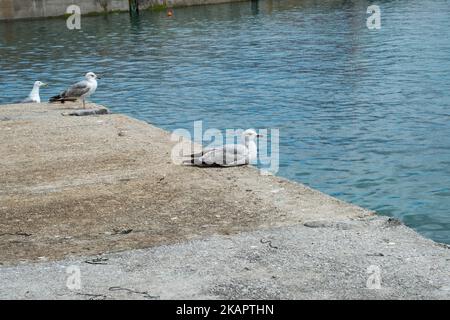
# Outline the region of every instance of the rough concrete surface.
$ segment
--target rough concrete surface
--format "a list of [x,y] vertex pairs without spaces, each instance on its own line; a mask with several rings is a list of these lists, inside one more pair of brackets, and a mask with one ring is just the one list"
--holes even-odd
[[[0,299],[217,299],[440,299],[449,299],[450,287],[448,269],[449,258],[448,249],[422,238],[404,226],[391,226],[386,218],[373,217],[354,221],[341,222],[341,226],[311,228],[300,225],[281,227],[227,236],[213,236],[180,244],[130,251],[99,256],[70,259],[52,263],[41,263],[0,269],[2,287]],[[381,289],[368,289],[366,284],[370,274],[366,273],[371,265],[380,269]],[[81,290],[69,290],[66,285],[70,277],[70,266],[78,266],[81,277]]]
[[[77,117],[61,115],[77,105],[20,104],[0,106],[0,262],[1,298],[91,299],[258,298],[347,298],[391,299],[408,298],[450,298],[449,260],[449,246],[434,243],[395,221],[343,202],[301,185],[273,176],[263,176],[253,167],[223,168],[198,168],[173,164],[169,157],[174,142],[170,141],[170,134],[146,123],[118,114]],[[82,290],[68,290],[66,268],[69,264],[81,268]],[[367,289],[366,283],[371,274],[367,273],[371,266],[380,269],[381,289]]]

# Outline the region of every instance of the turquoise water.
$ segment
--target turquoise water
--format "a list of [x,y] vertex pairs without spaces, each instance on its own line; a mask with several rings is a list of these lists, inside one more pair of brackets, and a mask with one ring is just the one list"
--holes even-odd
[[51,83],[51,87],[41,92],[46,99],[81,77],[87,71],[94,71],[104,76],[92,100],[109,106],[113,111],[125,113],[169,130],[180,128],[192,129],[194,120],[204,120],[204,128],[280,128],[280,175],[303,183],[337,197],[400,219],[426,236],[441,242],[450,243],[450,54],[450,1],[381,1],[381,30],[367,30],[366,24],[367,1],[284,1],[251,2],[177,9],[171,19],[163,13],[143,13],[140,18],[131,20],[127,14],[83,18],[81,31],[68,31],[62,19],[0,23],[0,104],[15,101],[27,95],[32,81],[39,80]]

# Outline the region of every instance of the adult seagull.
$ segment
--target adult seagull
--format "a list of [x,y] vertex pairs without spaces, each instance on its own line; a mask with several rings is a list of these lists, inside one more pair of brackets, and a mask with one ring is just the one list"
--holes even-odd
[[243,132],[241,136],[241,144],[227,144],[216,148],[206,149],[199,153],[190,155],[191,159],[183,162],[185,164],[192,164],[196,166],[222,166],[224,167],[246,165],[257,158],[257,145],[255,141],[258,138],[263,136],[258,134],[252,129],[248,129]]
[[40,103],[41,101],[39,91],[40,87],[44,87],[48,85],[47,84],[40,81],[35,81],[33,87],[33,88],[27,98],[21,101],[21,103]]
[[85,76],[85,80],[83,80],[71,86],[66,90],[62,92],[58,95],[50,98],[50,102],[59,102],[63,103],[66,101],[75,101],[81,99],[83,102],[83,108],[85,108],[85,99],[89,97],[96,91],[97,87],[97,79],[101,79],[96,74],[92,72],[88,72]]

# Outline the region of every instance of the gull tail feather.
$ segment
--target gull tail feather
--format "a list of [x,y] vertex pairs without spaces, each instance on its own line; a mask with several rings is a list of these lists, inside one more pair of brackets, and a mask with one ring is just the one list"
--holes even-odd
[[221,165],[217,163],[210,163],[203,158],[204,154],[204,152],[200,152],[202,153],[192,154],[190,155],[190,159],[186,160],[183,161],[183,165],[188,165],[200,167],[220,167]]
[[205,166],[209,165],[205,163],[202,158],[204,154],[204,151],[200,152],[189,155],[190,159],[186,160],[183,161],[183,164],[186,165]]
[[203,165],[201,158],[203,154],[194,154],[190,155],[190,160],[184,160],[183,163],[185,165]]
[[59,102],[63,103],[67,101],[69,101],[73,102],[77,100],[78,99],[74,98],[66,97],[64,93],[57,95],[50,98],[49,101],[50,102]]

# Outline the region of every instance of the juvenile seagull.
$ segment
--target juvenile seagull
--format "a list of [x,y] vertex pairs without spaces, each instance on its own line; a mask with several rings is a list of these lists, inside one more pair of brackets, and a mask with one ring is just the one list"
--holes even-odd
[[85,76],[85,80],[83,80],[71,86],[66,90],[62,92],[58,95],[50,98],[50,102],[59,102],[63,103],[66,101],[75,101],[81,99],[83,102],[83,108],[85,108],[85,99],[89,97],[96,91],[97,87],[97,79],[101,79],[96,74],[92,72],[88,72]]
[[241,144],[227,144],[220,147],[208,149],[204,150],[200,153],[190,155],[191,159],[183,162],[185,164],[192,164],[196,166],[222,166],[224,167],[246,165],[257,158],[257,147],[255,139],[263,136],[258,134],[252,129],[248,129],[241,134]]
[[33,88],[27,98],[21,101],[21,103],[40,103],[41,101],[39,91],[40,87],[44,87],[48,85],[47,84],[40,81],[35,81]]

